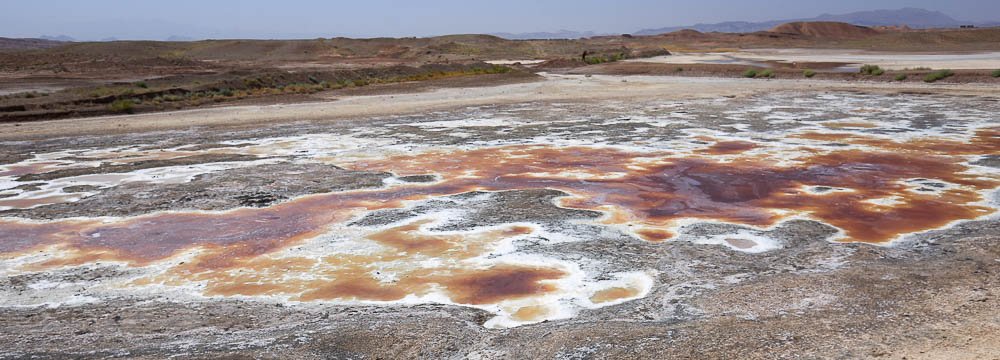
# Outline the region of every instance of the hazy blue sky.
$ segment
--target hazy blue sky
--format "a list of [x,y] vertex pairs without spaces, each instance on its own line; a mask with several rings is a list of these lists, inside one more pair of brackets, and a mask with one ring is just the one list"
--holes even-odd
[[0,0],[0,37],[32,37],[63,34],[80,39],[92,40],[113,37],[124,39],[162,39],[172,34],[200,38],[268,38],[354,36],[423,36],[459,33],[520,32],[552,31],[564,29],[605,33],[624,33],[646,28],[735,20],[756,21],[811,17],[824,13],[844,13],[853,11],[915,7],[941,11],[960,20],[991,21],[1000,17],[1000,0],[660,0],[585,0],[563,1],[525,0],[462,1],[458,0],[347,0],[341,1],[299,0],[242,0],[238,1],[182,0],[157,1],[133,0]]

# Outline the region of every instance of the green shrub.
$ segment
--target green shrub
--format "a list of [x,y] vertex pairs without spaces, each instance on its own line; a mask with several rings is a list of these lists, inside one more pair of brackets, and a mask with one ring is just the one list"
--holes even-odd
[[487,71],[488,74],[505,74],[511,72],[513,69],[509,67],[500,65],[494,65],[489,69]]
[[773,78],[776,76],[775,75],[772,69],[767,69],[760,73],[759,72],[759,76],[763,78]]
[[228,88],[227,88],[220,90],[220,92],[219,93],[223,96],[228,97],[232,97],[234,94],[233,90]]
[[758,74],[757,70],[753,69],[749,69],[744,72],[743,72],[742,76],[746,78],[755,78]]
[[955,74],[951,70],[946,69],[940,70],[930,73],[925,76],[924,81],[928,83],[932,83],[952,76]]
[[134,107],[135,103],[130,99],[119,99],[109,104],[109,108],[112,112],[121,113],[128,113],[130,114],[134,112]]
[[894,77],[894,79],[897,81],[903,81],[907,79],[908,78],[907,74],[899,74]]
[[141,82],[138,82],[134,85],[140,88],[146,89],[148,88],[148,84],[143,81],[139,81]]
[[863,65],[860,69],[861,74],[877,76],[884,74],[885,71],[883,69],[876,65],[871,65],[865,64],[867,65]]
[[37,96],[35,92],[29,92],[25,94],[24,97],[29,99],[34,98]]
[[1000,69],[996,70],[995,70],[991,73],[992,77],[999,78],[1000,78]]
[[613,54],[604,56],[589,56],[584,58],[585,63],[593,65],[594,64],[599,64],[609,62],[615,62],[626,59],[626,54],[622,53]]
[[244,85],[250,88],[260,88],[264,86],[262,79],[258,78],[245,78],[244,80],[243,78]]
[[168,94],[169,95],[164,95],[162,101],[172,102],[180,101],[184,100],[184,97],[180,95]]
[[816,74],[816,72],[812,70],[808,69],[807,69],[803,71],[803,76],[807,78],[811,78],[815,76]]

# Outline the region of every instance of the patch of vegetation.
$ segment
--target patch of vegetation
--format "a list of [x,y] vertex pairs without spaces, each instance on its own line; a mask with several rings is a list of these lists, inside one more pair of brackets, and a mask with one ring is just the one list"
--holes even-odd
[[512,68],[500,65],[494,65],[485,68],[475,67],[471,72],[474,74],[503,74],[511,72],[513,70]]
[[130,88],[116,87],[108,87],[102,86],[100,87],[94,88],[89,91],[88,95],[93,98],[112,97],[110,96],[119,97],[126,96],[130,96],[135,94],[134,90]]
[[757,77],[758,73],[757,70],[753,69],[747,69],[747,70],[743,72],[742,76],[746,78],[753,78]]
[[[470,65],[432,65],[417,67],[407,67],[352,70],[342,70],[309,74],[299,74],[276,71],[237,77],[213,76],[191,81],[156,87],[151,90],[141,85],[145,82],[133,82],[124,84],[86,87],[63,90],[58,103],[47,103],[31,104],[36,109],[59,109],[63,112],[80,111],[81,114],[130,113],[149,110],[179,109],[240,99],[295,94],[311,94],[323,91],[358,86],[428,80],[485,74],[504,74],[517,71],[511,67],[481,63]],[[46,93],[19,93],[0,96],[0,100],[50,96]],[[28,110],[14,110],[19,112]]]
[[884,74],[885,70],[881,68],[877,65],[873,65],[865,64],[860,69],[860,73],[862,74],[874,76],[879,76]]
[[759,77],[764,78],[774,78],[775,76],[774,72],[770,69],[766,69],[758,74]]
[[625,53],[618,53],[610,55],[602,56],[594,56],[584,57],[584,62],[590,65],[605,63],[610,62],[615,62],[626,59]]
[[1000,78],[1000,69],[996,69],[998,70],[995,70],[991,73],[992,77],[999,78]]
[[936,71],[930,73],[925,76],[924,81],[928,83],[932,83],[952,76],[955,74],[950,70],[945,69]]
[[681,67],[677,67],[676,69],[675,67],[675,72],[682,72],[685,70]]
[[807,78],[813,78],[816,74],[816,72],[810,69],[807,69],[803,71],[803,76]]
[[138,88],[148,89],[148,84],[145,82],[144,81],[140,81],[140,82],[135,83],[135,86],[140,87]]
[[909,75],[905,74],[899,74],[894,77],[895,81],[903,81],[907,79]]
[[116,100],[109,104],[109,110],[116,113],[127,113],[129,114],[134,113],[134,109],[135,103],[132,99],[120,99]]

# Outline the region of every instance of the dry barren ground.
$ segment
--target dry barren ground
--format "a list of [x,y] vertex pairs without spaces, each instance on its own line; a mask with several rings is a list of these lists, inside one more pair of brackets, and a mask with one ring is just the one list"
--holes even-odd
[[1000,104],[994,84],[892,84],[820,81],[548,75],[542,82],[359,96],[339,94],[325,102],[288,105],[226,107],[154,114],[0,125],[0,358],[243,358],[908,358],[1000,358],[1000,225],[997,190],[1000,185]]

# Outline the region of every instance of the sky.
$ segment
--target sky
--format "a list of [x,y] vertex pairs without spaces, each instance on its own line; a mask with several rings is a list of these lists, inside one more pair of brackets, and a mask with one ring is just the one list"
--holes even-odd
[[412,36],[428,36],[463,33],[528,32],[567,30],[607,33],[629,33],[642,29],[730,21],[759,21],[814,17],[823,13],[845,13],[855,11],[915,7],[941,11],[957,19],[976,22],[1000,20],[1000,0],[659,0],[582,0],[564,1],[542,0],[411,0],[407,1],[381,0],[241,0],[237,1],[189,0],[152,1],[138,0],[0,0],[0,37],[38,37],[42,35],[66,35],[79,40],[100,40],[105,38],[162,40],[170,36],[197,38],[284,38]]

